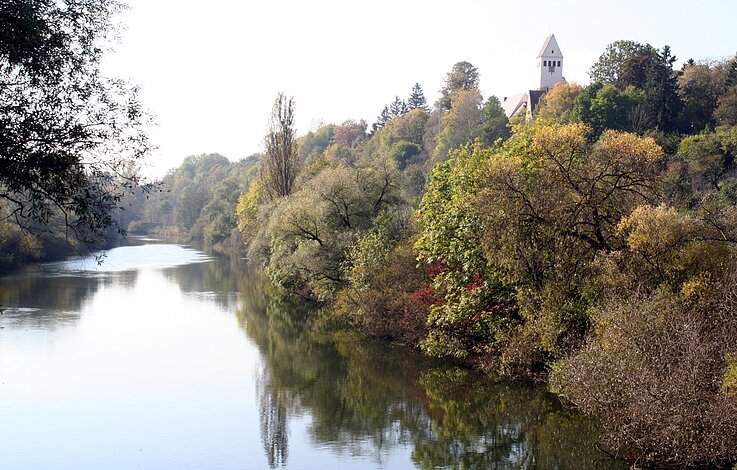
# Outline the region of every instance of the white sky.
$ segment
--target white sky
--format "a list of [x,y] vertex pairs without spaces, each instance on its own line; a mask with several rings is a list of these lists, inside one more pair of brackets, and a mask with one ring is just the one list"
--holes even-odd
[[131,8],[119,18],[126,28],[105,63],[107,73],[141,84],[144,104],[156,117],[158,125],[150,134],[159,149],[151,158],[146,174],[159,175],[176,166],[188,155],[217,152],[235,161],[260,150],[273,100],[280,91],[295,97],[298,133],[303,134],[323,122],[339,123],[347,119],[365,119],[370,125],[383,107],[397,95],[405,99],[415,81],[421,84],[430,103],[435,101],[445,75],[456,61],[467,60],[479,68],[483,97],[493,94],[501,99],[535,86],[535,58],[546,36],[554,32],[565,58],[562,72],[567,80],[587,84],[587,71],[609,43],[625,38],[660,46],[668,43],[679,60],[727,57],[737,53],[737,0],[621,0],[614,2],[570,0],[379,0],[365,1],[337,0],[208,1],[126,0]]

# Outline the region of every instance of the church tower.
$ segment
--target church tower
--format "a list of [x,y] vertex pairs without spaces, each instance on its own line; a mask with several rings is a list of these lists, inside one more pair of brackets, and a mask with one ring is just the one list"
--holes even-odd
[[562,73],[563,56],[554,35],[552,34],[547,37],[541,50],[537,58],[537,65],[539,76],[539,90],[547,90],[551,88],[557,83],[564,81]]

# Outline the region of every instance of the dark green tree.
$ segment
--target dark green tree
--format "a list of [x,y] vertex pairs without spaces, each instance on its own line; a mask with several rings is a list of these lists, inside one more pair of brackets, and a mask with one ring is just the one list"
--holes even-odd
[[511,134],[508,125],[508,120],[498,98],[494,96],[490,96],[484,105],[482,110],[483,118],[483,122],[481,130],[481,141],[486,146],[491,146],[499,139],[506,140]]
[[655,53],[655,49],[648,44],[641,44],[635,41],[623,40],[612,42],[608,45],[605,51],[591,68],[589,74],[592,82],[598,82],[604,84],[608,83],[621,85],[624,64],[630,59]]
[[574,101],[573,118],[590,125],[597,137],[606,129],[643,132],[650,124],[651,120],[646,103],[645,92],[632,87],[622,90],[609,83],[603,86],[598,82],[587,87],[578,95]]
[[640,88],[644,88],[647,84],[648,74],[653,65],[658,62],[658,51],[651,48],[646,48],[640,53],[629,57],[623,61],[621,65],[618,79],[614,84],[622,88],[629,86]]
[[375,134],[379,129],[383,128],[386,122],[392,118],[390,114],[388,105],[384,106],[381,112],[376,121],[372,125],[371,131],[371,135]]
[[726,79],[725,84],[727,88],[737,85],[737,56],[731,60],[728,65],[727,71],[727,75]]
[[452,102],[452,95],[459,90],[468,90],[472,88],[478,88],[479,78],[478,68],[466,61],[455,63],[451,70],[446,76],[443,88],[440,90],[441,96],[436,104],[437,107],[442,110],[450,110]]
[[679,72],[672,68],[676,60],[667,44],[660,51],[649,44],[642,44],[632,41],[617,41],[610,44],[591,69],[590,74],[593,82],[616,85],[620,90],[633,87],[644,90],[646,106],[652,126],[664,132],[672,132],[677,128],[679,114],[682,108],[682,102],[677,92]]
[[682,107],[682,103],[678,93],[678,79],[679,73],[672,68],[677,59],[671,54],[670,47],[666,45],[645,65],[645,80],[643,88],[645,92],[646,100],[648,107],[651,111],[654,125],[661,131],[670,132],[676,129],[678,116]]
[[4,0],[0,5],[0,162],[0,199],[6,203],[3,217],[10,217],[21,227],[46,230],[53,214],[62,213],[67,232],[88,244],[100,240],[109,229],[117,227],[116,214],[122,197],[140,182],[137,171],[141,160],[150,150],[144,129],[148,119],[142,111],[136,89],[119,80],[108,79],[102,75],[100,68],[104,45],[113,28],[112,17],[123,7],[114,0]]
[[598,93],[604,86],[602,83],[597,81],[583,88],[574,100],[573,109],[571,113],[573,121],[579,121],[592,125],[593,117],[591,111],[592,104]]
[[389,114],[391,118],[400,117],[407,113],[409,109],[406,102],[401,99],[397,96],[396,96],[393,102],[389,106]]
[[409,97],[407,101],[407,105],[409,110],[416,109],[420,109],[427,110],[427,102],[423,92],[422,88],[419,83],[415,83],[412,89]]

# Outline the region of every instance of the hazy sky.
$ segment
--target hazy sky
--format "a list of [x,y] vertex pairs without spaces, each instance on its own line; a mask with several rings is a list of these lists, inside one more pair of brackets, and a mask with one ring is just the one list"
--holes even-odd
[[454,63],[465,59],[479,68],[482,95],[510,96],[535,85],[535,58],[546,36],[553,31],[564,55],[563,75],[570,82],[588,83],[587,70],[609,43],[619,39],[632,39],[659,47],[668,43],[679,60],[727,57],[737,53],[737,0],[621,0],[614,2],[567,0],[446,0],[379,0],[367,1],[333,0],[208,1],[126,0],[131,8],[119,18],[126,28],[104,64],[108,74],[125,78],[142,86],[142,99],[159,124],[150,134],[158,148],[146,173],[160,175],[192,154],[218,152],[235,161],[260,150],[273,100],[280,91],[295,97],[298,133],[302,134],[325,122],[339,123],[348,119],[365,119],[370,125],[383,107],[397,95],[406,97],[415,81],[421,84],[430,103],[435,102],[444,77]]

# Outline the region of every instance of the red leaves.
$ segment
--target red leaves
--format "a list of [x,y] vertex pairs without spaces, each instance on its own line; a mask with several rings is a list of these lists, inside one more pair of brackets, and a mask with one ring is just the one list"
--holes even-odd
[[427,272],[428,276],[431,281],[445,270],[447,266],[443,263],[439,261],[435,261],[427,267]]
[[427,310],[431,307],[437,305],[444,305],[444,299],[440,296],[437,293],[433,287],[428,285],[416,290],[412,295],[412,301],[415,306],[419,308],[423,308]]
[[471,290],[475,290],[482,286],[482,285],[484,281],[478,273],[474,273],[472,280],[465,287],[465,289],[471,291]]

